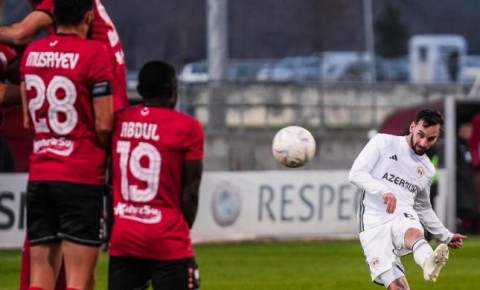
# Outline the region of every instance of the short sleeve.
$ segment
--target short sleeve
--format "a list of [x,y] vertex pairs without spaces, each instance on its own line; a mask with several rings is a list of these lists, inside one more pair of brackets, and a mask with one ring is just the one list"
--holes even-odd
[[190,133],[187,138],[186,143],[186,150],[184,160],[199,160],[203,159],[204,155],[204,131],[201,123],[196,120],[193,120]]
[[112,67],[108,52],[105,46],[99,42],[90,40],[86,40],[91,42],[92,47],[91,51],[92,53],[90,61],[90,70],[89,74],[91,81],[91,85],[94,86],[99,83],[107,82],[112,83],[113,79],[113,67]]

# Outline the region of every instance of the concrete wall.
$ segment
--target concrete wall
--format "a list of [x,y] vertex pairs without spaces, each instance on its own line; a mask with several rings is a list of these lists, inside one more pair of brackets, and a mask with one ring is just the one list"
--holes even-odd
[[369,129],[381,123],[388,114],[397,109],[436,101],[444,98],[449,95],[459,95],[468,92],[469,87],[457,85],[417,85],[380,83],[373,86],[356,83],[225,83],[212,89],[208,84],[182,85],[180,99],[180,109],[198,118],[209,131],[210,120],[218,118],[225,118],[225,131],[244,131],[277,128],[293,124],[313,129],[329,129],[336,128],[343,129],[352,127]]
[[211,171],[219,171],[278,170],[283,168],[276,163],[271,152],[271,143],[277,130],[283,126],[292,125],[304,126],[310,130],[317,142],[317,151],[313,160],[304,169],[348,169],[367,141],[367,132],[371,129],[376,129],[389,114],[397,109],[437,101],[454,94],[465,94],[469,87],[446,85],[433,86],[401,84],[380,84],[373,86],[357,84],[241,84],[229,83],[222,89],[223,101],[219,108],[225,108],[226,114],[219,114],[226,119],[224,130],[214,130],[209,127],[210,114],[215,114],[219,107],[212,107],[207,85],[183,87],[182,91],[180,109],[194,115],[204,124],[206,131],[205,169]]
[[[206,171],[239,171],[272,170],[292,170],[278,165],[272,154],[271,146],[275,131],[267,131],[263,132],[251,132],[247,134],[207,134],[206,139],[204,166]],[[329,132],[312,131],[316,141],[316,152],[314,158],[302,169],[346,169],[350,167],[356,157],[367,141],[367,131],[363,130],[341,130]]]

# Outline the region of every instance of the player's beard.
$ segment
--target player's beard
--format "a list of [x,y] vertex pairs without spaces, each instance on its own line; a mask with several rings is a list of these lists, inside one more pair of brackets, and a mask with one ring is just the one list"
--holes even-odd
[[424,153],[428,150],[426,148],[420,149],[414,142],[413,133],[410,138],[410,145],[412,149],[417,155],[421,155],[426,154]]

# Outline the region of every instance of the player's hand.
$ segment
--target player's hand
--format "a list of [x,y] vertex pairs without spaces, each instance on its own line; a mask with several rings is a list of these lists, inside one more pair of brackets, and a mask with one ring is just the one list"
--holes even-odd
[[389,214],[393,214],[396,208],[396,198],[394,194],[392,193],[384,193],[383,196],[384,204],[386,204],[386,212]]
[[456,233],[457,234],[454,234],[451,240],[448,244],[448,246],[452,248],[457,249],[463,246],[463,240],[467,238],[467,236]]

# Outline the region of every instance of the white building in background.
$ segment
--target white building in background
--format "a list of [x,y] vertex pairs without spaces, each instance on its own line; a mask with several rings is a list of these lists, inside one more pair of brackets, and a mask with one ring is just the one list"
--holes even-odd
[[465,38],[459,35],[445,34],[440,34],[436,35],[415,35],[410,40],[409,47],[410,69],[410,80],[414,83],[436,83],[459,82],[463,82],[463,69],[467,52],[467,44]]

